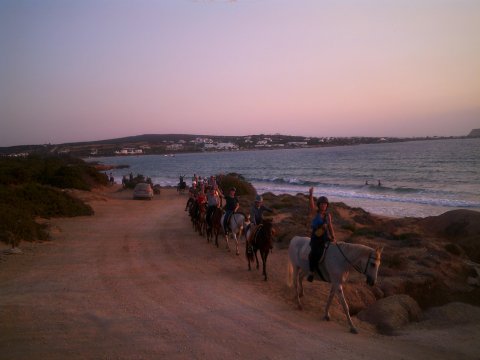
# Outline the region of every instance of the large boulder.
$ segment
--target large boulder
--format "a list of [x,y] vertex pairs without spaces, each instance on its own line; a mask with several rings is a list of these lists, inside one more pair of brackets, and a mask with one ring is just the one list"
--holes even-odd
[[422,321],[418,325],[419,327],[428,328],[439,328],[443,327],[447,328],[455,325],[476,324],[480,323],[480,308],[465,303],[457,302],[453,302],[442,306],[431,308],[425,311],[422,317]]
[[428,217],[420,221],[420,225],[422,225],[426,231],[432,233],[430,234],[446,238],[458,245],[465,251],[470,259],[477,262],[480,262],[480,212],[471,210],[462,210],[449,211],[441,215],[437,216]]
[[417,302],[411,297],[407,295],[394,295],[379,300],[364,310],[358,313],[357,317],[361,320],[374,324],[380,333],[388,335],[395,335],[399,329],[413,321],[419,321],[421,316],[421,309]]
[[347,302],[349,306],[349,312],[351,315],[355,315],[366,308],[376,302],[376,297],[374,293],[371,289],[366,287],[366,285],[362,284],[357,284],[351,283],[344,287],[344,291]]

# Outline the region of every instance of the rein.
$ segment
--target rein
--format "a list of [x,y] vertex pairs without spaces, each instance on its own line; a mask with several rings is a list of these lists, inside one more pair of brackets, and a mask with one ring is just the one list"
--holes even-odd
[[369,255],[368,260],[366,263],[365,268],[363,272],[356,266],[351,262],[343,252],[340,246],[337,245],[337,247],[344,258],[357,272],[361,274],[366,275],[367,269],[371,259],[376,259],[371,254]]

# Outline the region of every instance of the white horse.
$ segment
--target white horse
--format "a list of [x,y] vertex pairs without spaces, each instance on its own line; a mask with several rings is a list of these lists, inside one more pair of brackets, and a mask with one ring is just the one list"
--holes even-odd
[[[235,213],[230,217],[229,224],[229,229],[230,229],[229,233],[231,233],[235,241],[236,247],[236,255],[239,255],[238,239],[242,233],[245,225],[245,215],[241,213]],[[223,214],[221,219],[221,223],[225,236],[226,243],[226,247],[230,252],[229,243],[229,236],[225,230],[224,226],[224,222],[225,214]]]
[[[372,286],[375,284],[381,260],[381,253],[383,248],[373,249],[364,245],[340,242],[330,244],[326,252],[322,265],[327,272],[330,279],[331,287],[325,310],[325,320],[330,320],[329,308],[333,298],[336,293],[344,311],[352,333],[358,333],[352,322],[349,312],[349,308],[344,296],[343,289],[343,283],[348,279],[349,271],[353,269],[365,275],[367,279],[367,283]],[[303,286],[302,282],[305,275],[309,273],[309,268],[310,238],[296,236],[291,239],[288,251],[289,255],[289,277],[288,281],[290,288],[292,285],[292,277],[299,309],[303,309],[300,299],[303,295]],[[318,274],[315,272],[315,279],[321,280]]]

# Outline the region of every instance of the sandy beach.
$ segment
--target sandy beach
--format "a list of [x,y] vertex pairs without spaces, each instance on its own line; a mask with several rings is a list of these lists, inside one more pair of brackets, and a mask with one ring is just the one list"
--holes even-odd
[[158,359],[162,358],[195,359],[300,359],[327,358],[350,359],[478,359],[480,355],[480,324],[470,322],[433,325],[420,323],[407,327],[397,336],[378,335],[372,325],[353,318],[360,331],[358,335],[350,334],[342,311],[337,301],[333,303],[332,321],[327,322],[322,319],[329,286],[325,283],[305,284],[304,311],[297,310],[292,290],[286,286],[287,250],[274,249],[268,263],[269,281],[264,283],[261,271],[248,271],[245,256],[226,251],[222,238],[219,249],[195,233],[184,209],[186,197],[178,194],[172,189],[165,189],[151,201],[133,201],[130,191],[117,191],[113,187],[88,192],[76,192],[96,210],[92,217],[49,219],[52,241],[39,243],[22,243],[23,254],[0,256],[0,359]]

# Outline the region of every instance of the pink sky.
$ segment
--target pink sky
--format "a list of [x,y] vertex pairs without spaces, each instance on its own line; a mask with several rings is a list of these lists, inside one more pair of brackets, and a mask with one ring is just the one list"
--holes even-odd
[[466,135],[473,128],[480,128],[480,1],[357,1],[281,0],[191,1],[185,0],[143,1],[0,1],[0,146],[86,141],[150,133],[185,133],[227,135],[269,134],[274,133],[310,136],[433,136]]

